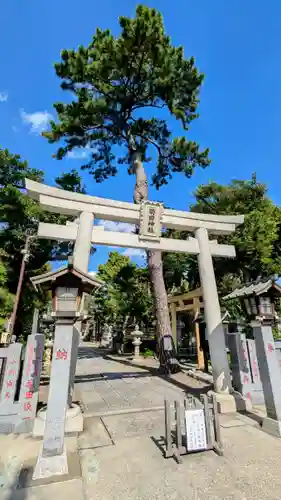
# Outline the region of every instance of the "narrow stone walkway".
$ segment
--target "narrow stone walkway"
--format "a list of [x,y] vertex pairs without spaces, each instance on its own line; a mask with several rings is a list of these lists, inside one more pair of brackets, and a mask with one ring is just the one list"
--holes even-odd
[[112,412],[163,407],[164,399],[181,400],[191,391],[199,392],[204,390],[206,384],[197,381],[185,374],[181,373],[168,379],[160,377],[153,367],[131,365],[125,358],[113,359],[104,355],[102,351],[89,345],[80,346],[76,375],[76,390],[83,404],[85,416],[93,416],[106,414]]

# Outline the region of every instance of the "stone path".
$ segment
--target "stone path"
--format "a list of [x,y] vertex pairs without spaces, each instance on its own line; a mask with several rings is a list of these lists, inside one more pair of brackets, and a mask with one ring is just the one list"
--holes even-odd
[[126,361],[109,359],[100,354],[98,349],[94,349],[90,346],[80,347],[79,358],[76,374],[76,390],[83,403],[85,416],[91,416],[107,414],[109,412],[155,408],[162,408],[165,398],[173,400],[178,399],[182,400],[190,390],[198,391],[203,389],[206,385],[191,378],[186,375],[182,374],[173,377],[170,382],[158,376],[156,371],[150,371],[144,367],[132,365]]
[[[101,356],[89,346],[85,346],[80,351],[77,369],[77,391],[80,395],[85,409],[85,429],[79,438],[66,438],[71,474],[49,485],[15,489],[16,484],[24,485],[24,478],[31,471],[41,444],[24,436],[0,436],[0,500],[52,500],[56,498],[71,500],[116,500],[121,498],[131,500],[258,500],[275,500],[281,496],[281,441],[262,432],[255,421],[246,416],[237,414],[220,417],[225,456],[219,457],[212,452],[207,452],[185,456],[181,465],[177,465],[173,459],[164,459],[162,455],[162,437],[164,433],[164,420],[161,409],[164,397],[181,400],[189,390],[196,392],[207,388],[184,374],[179,374],[168,381],[158,377],[154,372]],[[17,478],[20,464],[24,473],[21,482]],[[148,411],[139,411],[141,406]]]

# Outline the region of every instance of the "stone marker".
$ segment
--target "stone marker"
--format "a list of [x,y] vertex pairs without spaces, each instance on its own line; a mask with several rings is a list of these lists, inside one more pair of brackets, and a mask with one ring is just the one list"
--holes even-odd
[[233,384],[234,388],[244,396],[250,399],[252,390],[252,382],[250,365],[247,346],[246,335],[239,332],[233,333],[228,333],[228,344],[231,355],[231,366],[232,370]]
[[251,369],[252,381],[253,382],[251,395],[252,403],[257,405],[264,404],[264,398],[262,385],[260,376],[259,367],[256,349],[255,340],[253,339],[248,339],[247,344]]
[[1,391],[0,400],[0,433],[9,433],[13,432],[14,427],[18,412],[19,407],[19,403],[14,401],[16,392],[21,360],[22,348],[22,344],[18,343],[15,343],[6,348],[0,348],[0,358],[6,358],[5,369]]
[[58,319],[56,323],[50,384],[47,411],[42,451],[39,455],[37,463],[33,475],[33,479],[47,478],[56,475],[68,473],[68,468],[66,450],[64,444],[64,436],[67,405],[69,395],[70,373],[73,342],[73,319]]
[[42,364],[44,345],[44,334],[32,334],[34,335],[29,335],[25,352],[25,356],[21,383],[19,407],[19,420],[14,431],[17,433],[32,432],[34,421],[36,415],[39,392],[40,379]]
[[280,378],[280,370],[276,354],[271,325],[262,324],[256,320],[251,323],[253,330],[255,340],[260,374],[263,390],[267,416],[263,421],[262,427],[266,431],[271,434],[281,437],[281,401]]

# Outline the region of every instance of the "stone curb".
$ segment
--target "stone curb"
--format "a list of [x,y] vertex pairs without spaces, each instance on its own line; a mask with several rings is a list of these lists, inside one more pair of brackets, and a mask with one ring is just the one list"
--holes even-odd
[[213,384],[213,379],[212,375],[205,373],[198,371],[200,370],[193,370],[184,368],[181,364],[181,369],[189,376],[199,381],[206,383]]
[[147,407],[137,408],[129,408],[125,409],[113,410],[97,412],[86,412],[84,415],[85,419],[88,418],[99,417],[106,417],[122,415],[139,413],[150,412],[163,411],[164,409],[164,405],[160,405],[162,406]]

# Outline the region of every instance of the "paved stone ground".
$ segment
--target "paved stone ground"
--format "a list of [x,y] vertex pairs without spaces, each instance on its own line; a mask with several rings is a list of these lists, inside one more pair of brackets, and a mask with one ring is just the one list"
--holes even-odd
[[[133,408],[162,406],[164,397],[183,400],[187,392],[197,393],[209,389],[206,385],[193,379],[182,373],[172,377],[170,381],[159,378],[153,370],[155,364],[152,359],[146,363],[153,373],[140,367],[131,366],[124,361],[106,360],[95,351],[95,358],[90,347],[80,352],[78,374],[78,387],[85,405],[86,415],[96,411],[104,416],[86,418],[86,430],[79,440],[79,444],[85,491],[87,500],[113,500],[121,498],[136,500],[161,499],[228,500],[277,499],[281,494],[281,441],[265,434],[259,429],[256,421],[241,415],[221,416],[223,442],[225,451],[223,457],[219,457],[212,452],[191,455],[184,457],[182,465],[178,465],[171,459],[165,460],[162,455],[161,445],[164,432],[164,422],[162,410],[156,411],[114,415],[110,415],[111,410],[127,410]],[[94,373],[98,382],[88,381],[84,390],[81,376],[87,377],[87,373]],[[98,400],[99,406],[94,405]]]
[[99,350],[88,346],[80,348],[76,380],[76,393],[79,393],[84,407],[85,416],[94,415],[136,409],[145,409],[163,406],[165,398],[173,400],[178,399],[182,400],[188,392],[193,391],[197,392],[209,388],[206,384],[197,381],[182,373],[174,376],[168,381],[158,376],[156,369],[156,362],[147,362],[148,366],[131,365],[126,359],[112,359],[99,354]]
[[[173,459],[164,459],[162,453],[164,426],[163,412],[158,408],[162,406],[164,397],[181,400],[188,391],[198,392],[207,388],[184,374],[177,375],[168,381],[156,376],[152,363],[148,370],[104,358],[89,346],[85,346],[80,352],[77,370],[77,388],[80,393],[85,409],[85,430],[79,438],[67,438],[66,443],[69,455],[78,455],[80,462],[79,467],[74,468],[70,478],[44,486],[15,489],[15,485],[21,482],[17,479],[20,464],[24,464],[26,474],[38,455],[40,443],[24,436],[18,437],[12,436],[0,438],[0,500],[52,500],[56,498],[71,500],[116,500],[121,498],[131,500],[178,500],[275,500],[281,496],[281,441],[262,432],[256,421],[243,415],[221,416],[221,422],[224,456],[220,458],[211,451],[185,456],[181,465],[177,465]],[[150,411],[138,412],[141,406]]]

